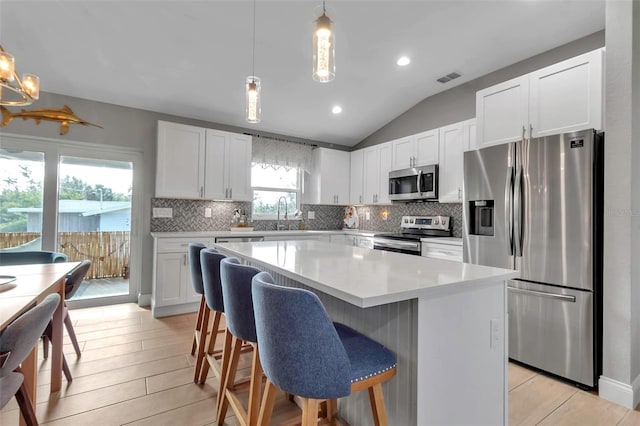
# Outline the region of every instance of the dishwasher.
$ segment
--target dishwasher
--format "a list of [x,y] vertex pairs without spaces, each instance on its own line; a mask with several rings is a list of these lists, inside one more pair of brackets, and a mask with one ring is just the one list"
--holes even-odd
[[262,236],[249,236],[245,237],[216,237],[215,239],[215,243],[226,243],[247,242],[259,242],[264,241],[264,237]]

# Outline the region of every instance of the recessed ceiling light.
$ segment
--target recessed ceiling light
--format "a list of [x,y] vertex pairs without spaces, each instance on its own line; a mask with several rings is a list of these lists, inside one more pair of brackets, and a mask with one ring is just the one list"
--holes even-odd
[[397,65],[400,66],[405,66],[409,65],[411,61],[409,57],[405,56],[401,56],[397,61]]
[[335,114],[340,114],[342,112],[342,108],[339,106],[337,105],[332,108],[332,113]]

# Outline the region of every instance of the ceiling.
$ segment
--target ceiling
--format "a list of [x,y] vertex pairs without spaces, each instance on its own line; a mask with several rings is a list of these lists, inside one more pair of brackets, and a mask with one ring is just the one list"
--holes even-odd
[[[316,83],[311,76],[312,21],[322,12],[320,0],[298,0],[280,1],[256,0],[255,74],[262,79],[262,122],[251,126],[244,121],[244,83],[252,68],[252,1],[148,1],[49,1],[0,0],[0,44],[16,57],[17,71],[38,74],[44,91],[318,141],[353,146],[424,98],[604,28],[604,0],[402,1],[327,0],[327,13],[336,24],[336,79],[330,83]],[[455,71],[463,76],[446,84],[437,83],[436,79]],[[400,55],[411,56],[411,64],[403,69],[395,64]],[[340,116],[331,113],[334,104],[344,109]]]

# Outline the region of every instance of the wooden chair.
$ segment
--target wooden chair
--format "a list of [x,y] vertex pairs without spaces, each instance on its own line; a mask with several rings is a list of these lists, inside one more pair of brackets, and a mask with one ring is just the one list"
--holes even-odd
[[[320,406],[326,404],[325,415],[329,422],[333,422],[337,413],[337,399],[368,388],[374,425],[388,425],[381,384],[396,374],[396,360],[394,355],[382,345],[342,324],[332,323],[319,298],[311,292],[303,289],[278,286],[273,284],[273,278],[265,271],[253,277],[253,297],[257,337],[260,348],[260,358],[267,380],[261,405],[258,425],[268,425],[271,419],[277,388],[301,398],[302,404],[302,426],[317,425]],[[363,424],[370,423],[363,419]]]
[[[223,378],[218,395],[217,405],[218,409],[216,421],[219,426],[223,424],[229,405],[241,424],[252,426],[257,424],[263,375],[259,357],[251,290],[252,278],[261,271],[253,267],[240,264],[239,259],[232,257],[227,257],[220,262],[220,270],[226,326],[225,341],[223,352]],[[246,410],[237,394],[244,390],[236,382],[236,376],[239,358],[242,351],[243,342],[249,343],[253,348],[252,364],[249,382],[249,399]]]
[[190,243],[188,246],[188,255],[193,288],[195,292],[201,295],[200,304],[195,326],[194,335],[192,343],[191,355],[196,357],[196,361],[194,377],[194,382],[198,383],[200,379],[200,371],[202,367],[204,356],[209,316],[204,314],[206,310],[208,314],[204,292],[200,256],[200,251],[207,247],[202,243]]
[[15,394],[22,415],[27,425],[32,426],[38,423],[32,404],[24,384],[24,377],[20,370],[20,365],[34,348],[60,302],[60,296],[56,294],[51,294],[40,303],[19,317],[0,332],[0,408],[5,406]]

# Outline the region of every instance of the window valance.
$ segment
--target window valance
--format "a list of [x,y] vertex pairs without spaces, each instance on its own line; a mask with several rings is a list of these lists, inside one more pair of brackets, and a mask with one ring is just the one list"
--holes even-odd
[[278,167],[289,168],[296,167],[308,172],[311,168],[312,150],[312,146],[300,143],[290,142],[264,137],[259,137],[253,136],[252,141],[252,161],[265,167],[269,167],[278,168]]

